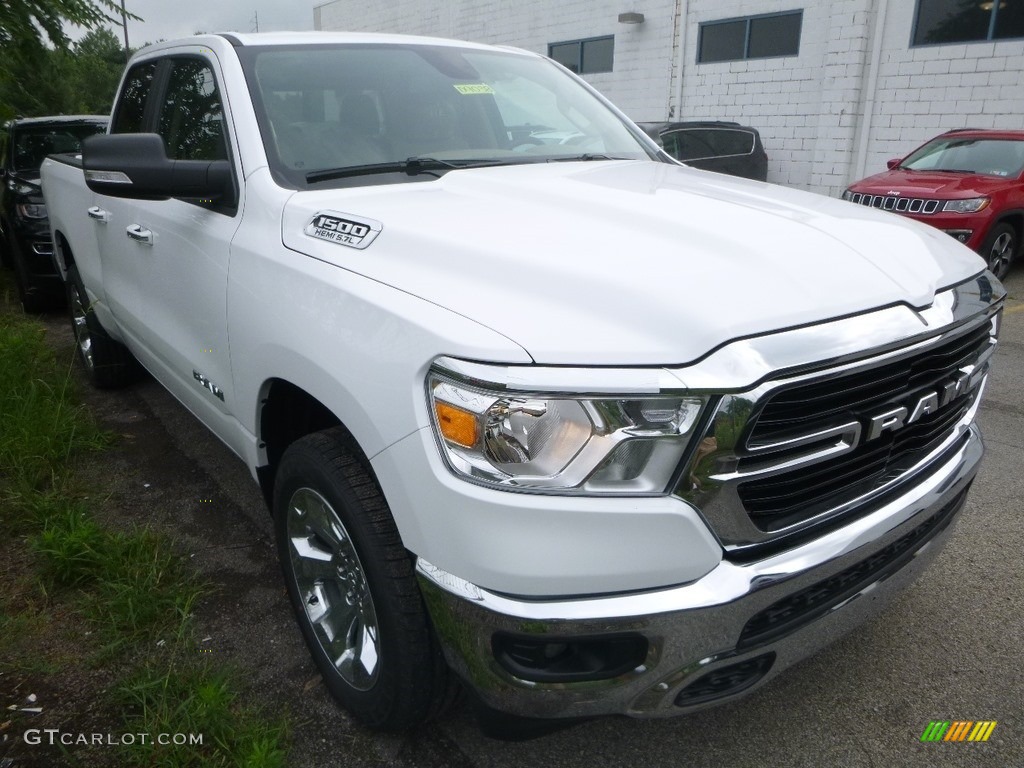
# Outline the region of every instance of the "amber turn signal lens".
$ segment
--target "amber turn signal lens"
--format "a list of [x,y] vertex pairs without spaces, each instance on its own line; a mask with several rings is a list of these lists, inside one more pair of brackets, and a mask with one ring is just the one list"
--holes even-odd
[[435,401],[435,410],[440,430],[445,439],[453,443],[469,448],[475,445],[477,441],[477,417],[471,413],[439,401]]

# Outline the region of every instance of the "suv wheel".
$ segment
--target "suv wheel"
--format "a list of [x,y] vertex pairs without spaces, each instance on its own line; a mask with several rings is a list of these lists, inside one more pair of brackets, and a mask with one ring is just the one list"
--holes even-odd
[[1014,259],[1018,245],[1017,235],[1013,227],[1008,224],[1002,223],[992,229],[981,249],[981,254],[988,264],[988,268],[995,276],[1001,280],[1006,276]]

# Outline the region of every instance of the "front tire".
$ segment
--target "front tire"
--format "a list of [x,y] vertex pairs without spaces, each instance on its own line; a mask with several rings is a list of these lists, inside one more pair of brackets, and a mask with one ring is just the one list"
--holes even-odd
[[372,728],[394,732],[409,729],[436,713],[449,698],[450,675],[435,640],[415,577],[412,559],[403,546],[390,511],[365,461],[350,444],[346,432],[340,427],[306,436],[289,446],[282,457],[276,476],[273,504],[278,551],[288,591],[302,634],[329,691],[356,719]]
[[986,261],[991,272],[1000,280],[1005,278],[1012,264],[1019,245],[1016,230],[1008,224],[1002,223],[992,229],[981,248],[980,254]]

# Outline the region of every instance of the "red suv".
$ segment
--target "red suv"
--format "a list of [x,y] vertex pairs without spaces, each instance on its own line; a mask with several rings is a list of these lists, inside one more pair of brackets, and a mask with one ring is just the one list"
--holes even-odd
[[937,227],[981,254],[997,277],[1004,278],[1020,248],[1024,234],[1024,131],[963,129],[947,132],[931,140],[902,159],[889,160],[887,171],[856,182],[843,193],[843,199],[872,207],[895,212]]

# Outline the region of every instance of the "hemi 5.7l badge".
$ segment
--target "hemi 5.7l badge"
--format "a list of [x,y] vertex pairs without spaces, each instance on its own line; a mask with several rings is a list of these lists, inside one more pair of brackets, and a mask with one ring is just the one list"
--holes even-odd
[[311,237],[328,241],[358,249],[364,249],[370,245],[382,229],[382,224],[376,221],[341,213],[329,212],[320,212],[314,216],[304,229],[305,234]]

